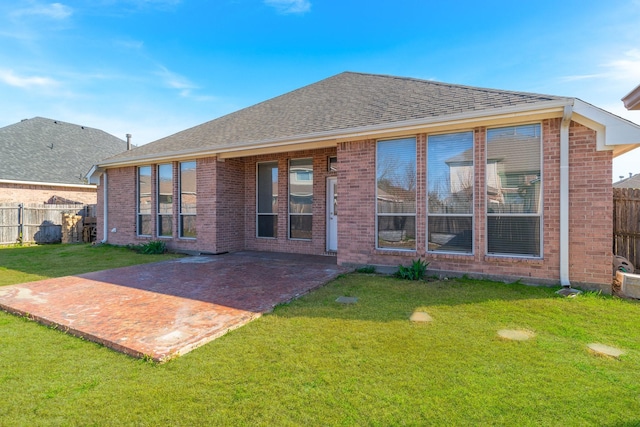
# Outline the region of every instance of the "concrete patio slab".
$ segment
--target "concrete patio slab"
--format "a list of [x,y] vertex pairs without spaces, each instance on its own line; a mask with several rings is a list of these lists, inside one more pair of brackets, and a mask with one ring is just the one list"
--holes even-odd
[[0,287],[0,309],[17,314],[26,315],[44,324],[56,325],[61,329],[135,357],[149,357],[158,362],[165,361],[194,349],[272,310],[276,305],[292,300],[326,283],[348,269],[336,265],[335,257],[312,256],[244,251],[226,255],[190,257],[168,261]]

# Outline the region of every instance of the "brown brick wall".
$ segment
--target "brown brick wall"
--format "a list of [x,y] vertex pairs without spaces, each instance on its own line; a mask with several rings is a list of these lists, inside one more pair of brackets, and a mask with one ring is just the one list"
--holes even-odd
[[572,123],[570,129],[570,211],[569,215],[570,227],[570,275],[571,281],[578,284],[603,283],[611,283],[612,272],[613,198],[613,188],[611,183],[612,169],[612,151],[596,151],[596,139],[595,132],[583,126]]
[[45,203],[54,196],[85,204],[93,204],[97,203],[96,188],[89,188],[85,189],[61,186],[31,185],[8,183],[0,183],[0,203],[28,203],[41,204]]
[[[336,156],[336,148],[310,150],[246,158],[245,179],[245,201],[246,213],[245,248],[250,250],[273,251],[307,254],[324,254],[326,250],[326,182],[328,176],[335,176],[335,172],[328,173],[328,156]],[[288,160],[301,158],[313,158],[313,199],[312,240],[292,240],[288,238]],[[256,206],[257,162],[278,161],[278,215],[277,238],[273,239],[256,237]],[[339,170],[342,165],[338,165]]]
[[216,247],[218,252],[232,252],[244,249],[245,243],[245,159],[225,159],[224,162],[216,162],[217,174],[214,211],[216,219]]
[[[430,262],[430,269],[501,277],[520,278],[530,282],[559,283],[560,257],[559,235],[560,183],[559,177],[560,119],[543,121],[543,259],[491,256],[486,254],[485,136],[487,130],[482,127],[474,129],[475,134],[474,251],[472,255],[426,253],[425,171],[426,135],[418,135],[417,153],[418,190],[416,227],[417,250],[405,252],[375,249],[375,140],[338,143],[338,157],[341,166],[338,175],[338,184],[340,196],[339,241],[338,262],[342,264],[366,264],[389,265],[406,264],[419,256]],[[596,132],[573,122],[570,129],[570,278],[573,283],[589,287],[610,284],[611,278],[612,190],[610,181],[612,156],[610,152],[596,152]]]
[[[407,263],[418,257],[428,259],[432,270],[525,279],[529,282],[555,283],[559,281],[560,260],[559,231],[560,184],[559,177],[560,119],[542,121],[543,149],[543,255],[541,259],[491,256],[486,253],[485,127],[475,127],[474,253],[470,255],[426,253],[426,134],[417,135],[417,180],[416,251],[375,250],[375,160],[376,144],[374,139],[339,143],[336,149],[322,149],[257,156],[219,161],[213,158],[197,159],[197,240],[177,238],[178,192],[177,182],[178,164],[174,163],[174,212],[175,230],[173,238],[166,239],[170,248],[216,252],[235,251],[245,249],[310,254],[324,254],[326,249],[326,178],[335,174],[327,171],[328,156],[338,156],[338,263],[343,264],[373,264],[394,266]],[[570,278],[574,283],[585,286],[611,283],[612,190],[610,182],[612,156],[610,152],[596,152],[596,133],[585,127],[572,122],[570,129]],[[288,238],[288,161],[292,159],[313,157],[314,176],[313,229],[311,240],[292,240]],[[137,243],[148,239],[136,237],[135,195],[136,167],[109,169],[109,230],[115,227],[117,231],[109,234],[109,242],[117,244]],[[256,238],[256,163],[278,161],[278,233],[276,239]],[[98,235],[101,240],[102,227],[99,219]],[[156,171],[153,167],[153,184],[155,189]],[[101,202],[102,192],[100,187],[98,197]],[[155,236],[155,214],[153,224]]]

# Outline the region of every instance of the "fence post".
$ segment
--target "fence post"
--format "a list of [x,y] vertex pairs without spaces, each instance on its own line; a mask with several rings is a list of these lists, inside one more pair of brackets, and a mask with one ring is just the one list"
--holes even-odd
[[23,244],[23,219],[24,215],[23,214],[24,205],[25,204],[21,203],[18,206],[18,239],[19,244]]

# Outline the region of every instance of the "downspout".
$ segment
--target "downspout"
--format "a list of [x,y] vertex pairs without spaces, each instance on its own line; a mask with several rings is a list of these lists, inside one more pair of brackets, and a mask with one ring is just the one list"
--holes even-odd
[[570,202],[569,197],[569,130],[573,109],[573,100],[570,105],[565,105],[560,128],[560,281],[562,286],[570,288],[571,284],[569,278],[569,240],[570,236],[569,229],[569,206]]
[[103,173],[104,178],[103,183],[104,187],[103,188],[103,239],[101,242],[102,244],[107,243],[108,237],[108,194],[107,169]]

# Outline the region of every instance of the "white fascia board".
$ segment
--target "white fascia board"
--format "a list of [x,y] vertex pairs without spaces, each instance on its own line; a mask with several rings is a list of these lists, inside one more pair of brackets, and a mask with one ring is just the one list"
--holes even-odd
[[618,155],[640,146],[640,125],[636,124],[578,99],[576,99],[574,106],[574,115],[572,119],[577,122],[596,131],[597,135],[597,151],[614,151],[614,155]]
[[46,182],[26,181],[12,180],[0,179],[0,184],[8,184],[25,185],[44,186],[63,187],[85,189],[96,189],[96,185],[86,184],[76,184],[54,183]]
[[99,184],[100,180],[100,178],[102,175],[104,171],[104,169],[99,167],[98,165],[93,165],[91,169],[89,171],[85,176],[90,184],[94,184],[95,185]]
[[631,110],[640,110],[640,84],[637,87],[624,97],[622,99],[626,109]]
[[414,119],[400,122],[386,123],[339,130],[326,131],[275,139],[261,140],[244,143],[239,143],[225,147],[203,148],[179,151],[167,154],[152,154],[104,162],[98,165],[99,168],[137,165],[153,162],[193,159],[198,157],[221,156],[226,158],[244,156],[243,152],[278,147],[288,147],[301,144],[318,144],[326,142],[327,146],[334,145],[341,141],[347,141],[359,138],[374,137],[384,133],[391,133],[406,132],[407,134],[436,127],[451,126],[466,126],[479,125],[487,121],[534,120],[539,117],[551,115],[561,117],[565,105],[569,105],[573,102],[573,98],[555,100],[480,111],[475,111],[449,115]]

